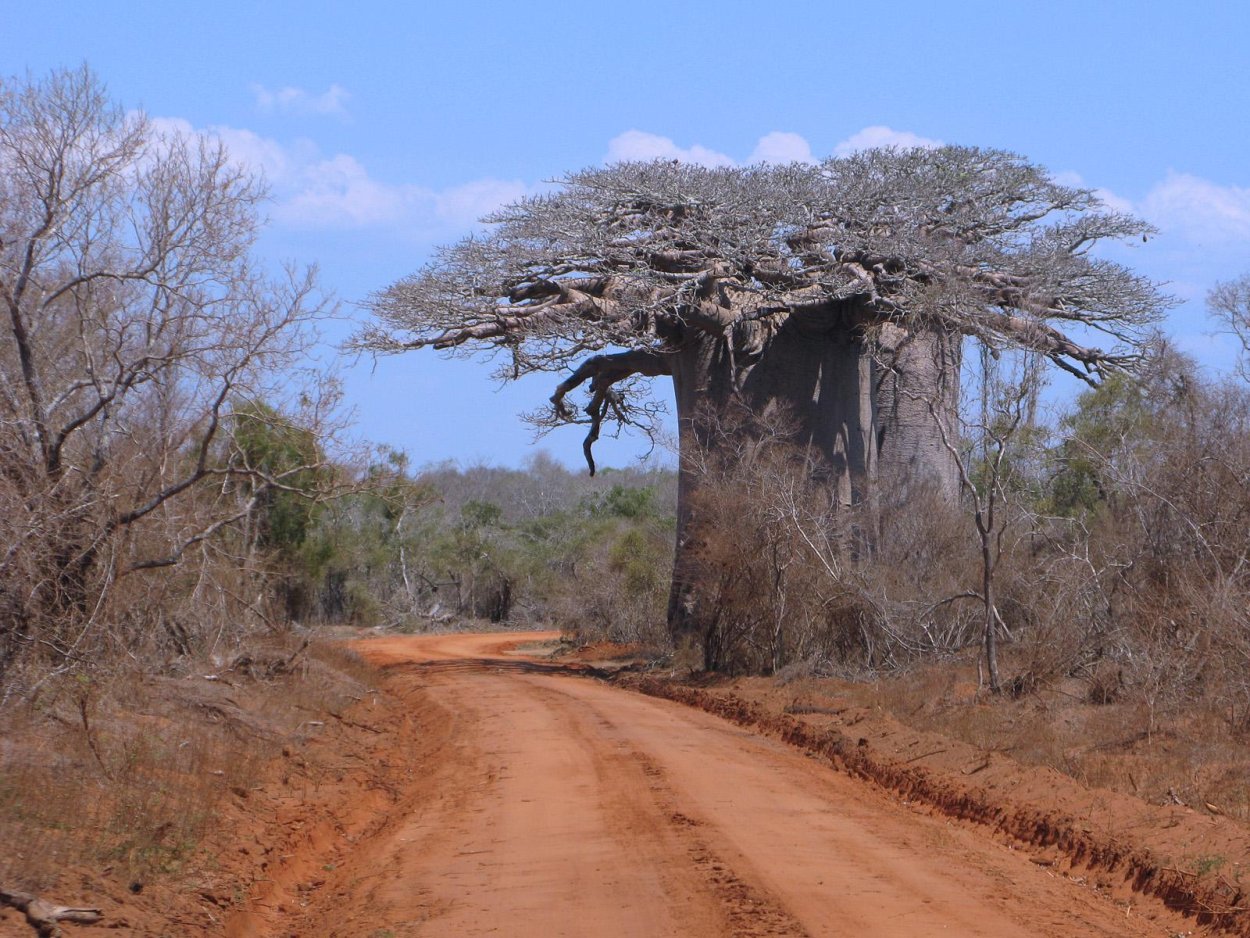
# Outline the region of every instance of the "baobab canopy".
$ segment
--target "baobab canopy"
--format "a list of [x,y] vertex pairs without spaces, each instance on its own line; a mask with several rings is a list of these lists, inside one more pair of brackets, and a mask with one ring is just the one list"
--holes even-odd
[[[791,398],[839,409],[821,447],[863,472],[883,453],[882,376],[906,384],[908,346],[947,337],[938,367],[911,387],[950,400],[936,384],[958,372],[957,337],[970,335],[990,345],[1028,348],[1087,380],[1130,362],[1163,304],[1154,284],[1091,252],[1099,240],[1146,238],[1153,229],[1134,217],[1106,209],[1091,191],[1058,184],[1046,171],[1009,152],[962,147],[878,149],[819,163],[712,169],[666,161],[620,164],[569,174],[553,192],[521,200],[487,218],[492,228],[441,250],[429,265],[371,298],[376,321],[357,337],[363,347],[386,352],[422,347],[460,351],[505,350],[504,377],[573,370],[557,384],[549,422],[588,422],[587,455],[604,419],[650,428],[655,414],[638,377],[673,375],[680,419],[701,397]],[[832,339],[843,351],[814,365],[807,383],[761,374],[751,378],[771,354],[781,371],[803,371],[804,347]],[[566,396],[584,384],[590,394],[583,418],[569,405]]]

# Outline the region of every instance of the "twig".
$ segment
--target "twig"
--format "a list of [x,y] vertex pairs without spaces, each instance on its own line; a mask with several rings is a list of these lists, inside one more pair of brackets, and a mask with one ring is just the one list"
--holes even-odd
[[983,763],[969,770],[963,770],[963,774],[968,775],[976,774],[983,770],[987,769],[991,763],[990,757],[988,755]]
[[87,698],[85,694],[79,696],[78,703],[81,720],[88,745],[90,749],[106,778],[112,779],[112,774],[105,762],[98,747],[90,724],[87,703]]
[[902,764],[908,764],[933,755],[944,753],[948,751],[946,748],[940,748],[913,757],[904,761]]

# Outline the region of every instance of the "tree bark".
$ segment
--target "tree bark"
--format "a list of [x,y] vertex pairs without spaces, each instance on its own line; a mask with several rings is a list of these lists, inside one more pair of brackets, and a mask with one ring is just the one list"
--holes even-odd
[[756,350],[749,342],[700,332],[684,337],[671,356],[681,458],[679,475],[677,533],[668,614],[670,632],[676,646],[708,647],[709,617],[699,613],[695,588],[700,579],[697,495],[704,460],[722,457],[725,444],[751,445],[751,436],[789,421],[790,441],[804,454],[803,471],[827,484],[840,503],[847,506],[878,498],[906,499],[920,486],[930,487],[952,502],[959,496],[959,472],[943,443],[928,403],[953,414],[958,405],[960,353],[959,339],[934,329],[888,325],[870,342],[857,306],[845,302],[804,317],[792,316]]
[[959,497],[960,477],[957,462],[944,444],[938,418],[947,426],[957,426],[962,358],[961,336],[935,327],[916,324],[906,327],[888,324],[881,328],[876,355],[877,387],[875,419],[879,457],[877,479],[881,497],[904,500],[920,486],[932,487],[945,500],[953,504]]

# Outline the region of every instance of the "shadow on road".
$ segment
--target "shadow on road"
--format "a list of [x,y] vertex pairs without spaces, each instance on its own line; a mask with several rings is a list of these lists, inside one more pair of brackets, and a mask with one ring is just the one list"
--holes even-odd
[[463,673],[480,672],[534,674],[559,674],[607,679],[623,672],[639,670],[641,665],[631,664],[608,667],[600,667],[578,662],[542,662],[524,659],[513,660],[501,658],[488,658],[483,657],[439,660],[420,662],[397,662],[384,665],[386,671],[403,671],[421,673]]

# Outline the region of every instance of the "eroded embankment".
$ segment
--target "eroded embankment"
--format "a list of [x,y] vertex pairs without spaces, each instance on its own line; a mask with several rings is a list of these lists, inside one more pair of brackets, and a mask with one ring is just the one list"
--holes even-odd
[[1250,936],[1250,898],[1244,888],[1220,875],[1204,875],[1171,866],[1150,849],[1128,835],[1115,836],[1094,829],[1080,817],[1011,798],[1000,791],[993,792],[955,776],[877,753],[870,739],[836,726],[818,726],[738,697],[731,692],[703,689],[678,682],[622,672],[613,682],[643,693],[694,707],[778,739],[817,758],[828,760],[837,768],[941,814],[989,828],[1014,846],[1025,846],[1036,854],[1035,862],[1072,875],[1098,873],[1102,884],[1115,893],[1127,891],[1156,898],[1172,909],[1193,917],[1199,925],[1234,935]]

